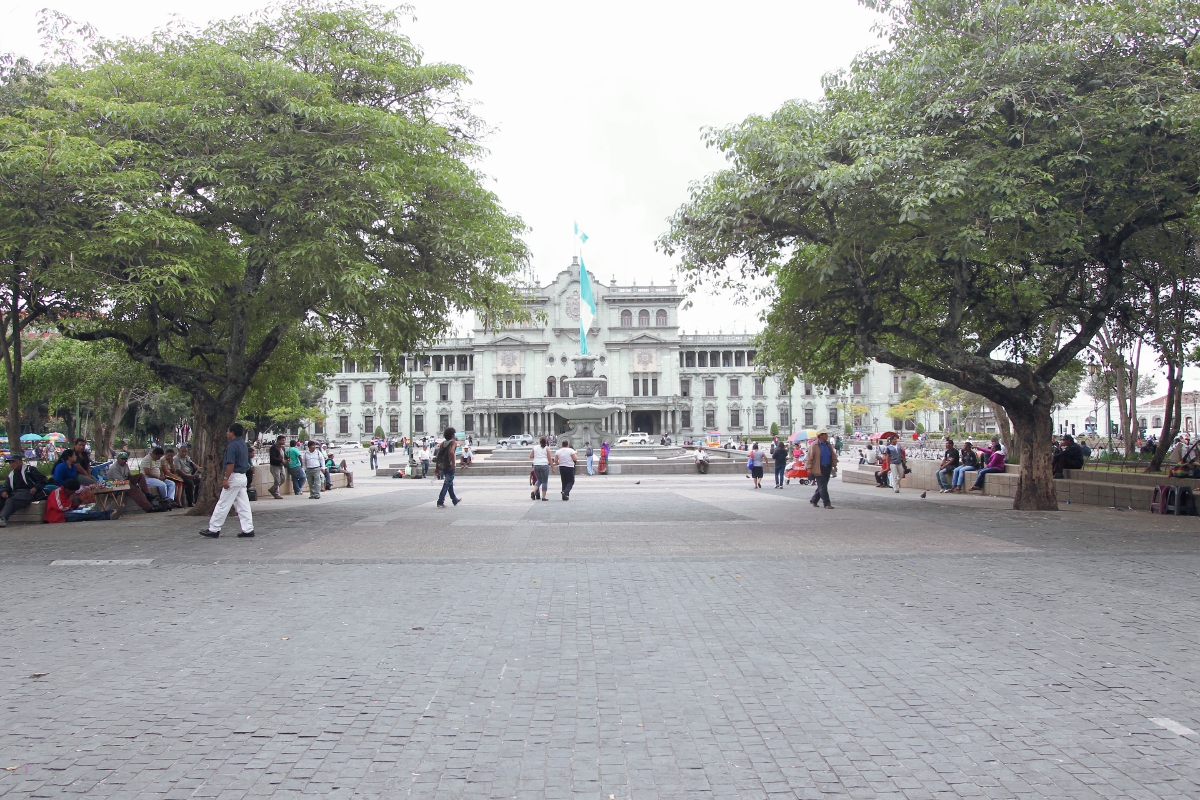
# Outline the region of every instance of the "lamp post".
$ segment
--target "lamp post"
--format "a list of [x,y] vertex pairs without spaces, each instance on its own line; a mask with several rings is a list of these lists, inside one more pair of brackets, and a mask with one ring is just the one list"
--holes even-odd
[[[413,427],[413,382],[411,377],[409,378],[410,398],[410,405],[409,403],[410,416],[408,452],[408,464],[406,470],[407,477],[414,479],[418,477],[416,471],[416,463],[414,455],[414,441],[415,437]],[[427,380],[430,376],[431,372],[431,368],[430,364],[426,363],[421,365],[421,370]]]

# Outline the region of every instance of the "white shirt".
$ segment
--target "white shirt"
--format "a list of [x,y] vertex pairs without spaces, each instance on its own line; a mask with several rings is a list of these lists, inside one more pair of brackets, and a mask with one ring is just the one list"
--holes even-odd
[[549,466],[550,462],[548,457],[549,449],[539,446],[533,447],[532,454],[532,462],[534,466]]
[[324,464],[324,454],[317,448],[313,448],[311,451],[306,448],[301,452],[301,464],[305,469],[316,468],[323,468]]
[[575,467],[574,457],[577,454],[575,450],[569,447],[563,447],[556,451],[555,456],[560,467]]

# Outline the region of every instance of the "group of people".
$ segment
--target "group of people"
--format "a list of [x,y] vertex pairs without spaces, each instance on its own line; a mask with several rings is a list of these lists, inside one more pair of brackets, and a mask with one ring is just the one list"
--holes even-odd
[[[946,437],[944,454],[936,474],[941,493],[951,493],[967,491],[983,491],[986,475],[1005,471],[1007,453],[998,436],[991,436],[990,447],[975,446],[969,441],[964,442],[961,450],[955,447],[951,437]],[[967,473],[975,472],[973,484],[969,488],[965,487]]]
[[322,488],[326,491],[333,490],[331,474],[346,474],[348,488],[353,488],[353,473],[348,470],[345,459],[335,464],[332,454],[321,448],[316,440],[310,439],[302,444],[293,438],[290,443],[284,435],[278,435],[267,451],[272,483],[267,492],[275,499],[283,499],[280,489],[290,479],[294,495],[299,495],[304,487],[308,486],[310,499],[320,499]]
[[[530,483],[534,488],[530,494],[531,500],[548,501],[548,484],[550,474],[555,471],[559,474],[561,483],[560,493],[562,501],[569,501],[571,491],[575,482],[575,472],[579,459],[578,452],[571,447],[568,439],[561,440],[557,449],[552,451],[550,438],[543,435],[529,453],[532,464]],[[588,475],[594,474],[594,451],[589,441],[586,445]]]

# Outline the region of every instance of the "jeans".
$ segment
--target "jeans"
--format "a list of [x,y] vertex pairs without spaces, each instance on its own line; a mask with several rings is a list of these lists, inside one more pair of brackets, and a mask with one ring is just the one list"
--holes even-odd
[[174,481],[163,481],[153,477],[145,476],[145,482],[149,487],[157,489],[161,497],[168,501],[174,501],[175,497],[175,485]]
[[454,505],[458,505],[459,499],[455,494],[453,484],[455,470],[451,469],[443,472],[443,482],[437,504],[439,506],[443,506],[448,493]]
[[299,494],[305,483],[305,474],[302,467],[298,466],[294,467],[289,467],[289,473],[292,481],[293,491],[295,495]]
[[427,477],[429,469],[431,463],[430,460],[421,460],[422,470],[422,478]]
[[184,504],[190,506],[194,505],[198,494],[199,482],[197,478],[190,475],[181,475],[183,482],[183,496]]
[[810,501],[814,505],[821,501],[827,507],[831,506],[831,503],[828,492],[828,488],[829,476],[825,474],[813,476],[816,486],[814,493]]
[[533,469],[536,481],[535,492],[539,492],[541,497],[546,497],[548,490],[548,482],[550,471],[549,465],[534,465]]
[[282,465],[271,465],[270,470],[273,482],[268,491],[273,497],[280,497],[280,487],[286,483],[287,479],[287,469]]
[[208,531],[213,532],[220,532],[231,508],[236,508],[242,532],[247,533],[252,532],[254,528],[251,508],[246,491],[247,481],[245,474],[235,472],[229,476],[229,484],[230,488],[222,490],[208,524]]
[[65,512],[64,516],[66,522],[78,522],[92,520],[106,520],[110,519],[112,512],[109,510],[91,510],[89,511],[75,510]]
[[954,468],[948,467],[935,472],[940,489],[946,489],[950,488],[950,482],[953,477]]
[[786,465],[786,462],[782,462],[776,461],[774,466],[775,482],[776,487],[784,485]]
[[320,498],[321,487],[323,482],[322,469],[318,467],[305,469],[306,478],[309,488],[309,494],[310,498]]
[[378,457],[377,453],[371,453],[369,461],[370,461],[370,469],[377,469],[378,465]]
[[561,490],[564,498],[568,498],[575,481],[575,467],[561,466],[560,464],[559,471],[561,482]]
[[973,466],[961,466],[956,468],[955,467],[952,483],[953,486],[963,486],[965,482],[965,474],[968,472],[975,471],[977,468]]
[[975,488],[981,489],[983,488],[985,476],[991,473],[1002,472],[1005,470],[994,468],[985,468],[977,471],[977,477],[974,484]]
[[591,455],[587,457],[587,471],[589,475],[594,475],[595,455]]

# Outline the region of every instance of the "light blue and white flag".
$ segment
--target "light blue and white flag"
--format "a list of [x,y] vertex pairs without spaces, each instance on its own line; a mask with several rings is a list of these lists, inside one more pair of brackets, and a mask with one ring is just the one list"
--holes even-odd
[[586,244],[589,237],[585,233],[581,231],[576,221],[574,224],[574,232],[576,236],[580,239],[582,244]]
[[580,263],[580,353],[586,356],[589,352],[587,342],[587,333],[596,315],[597,308],[585,263],[581,255]]

